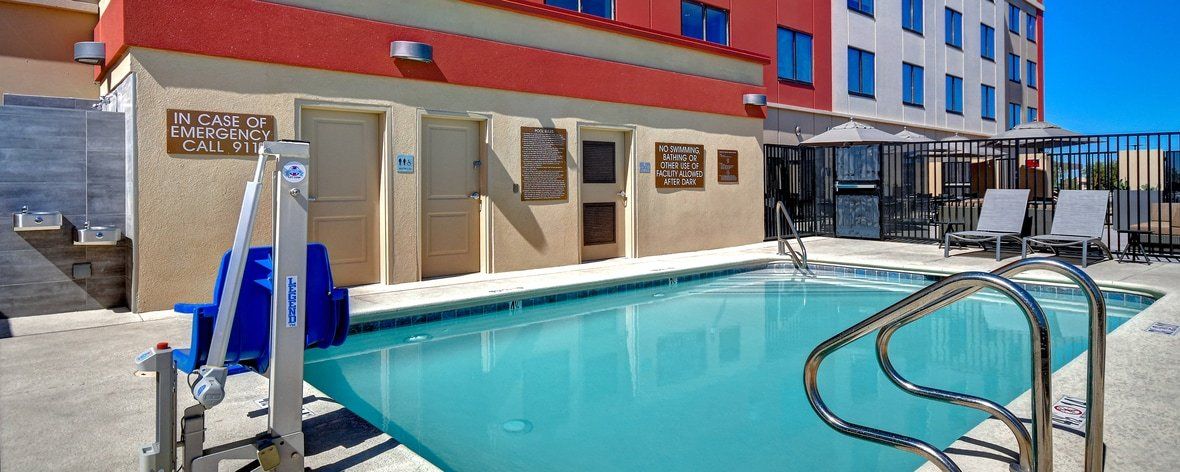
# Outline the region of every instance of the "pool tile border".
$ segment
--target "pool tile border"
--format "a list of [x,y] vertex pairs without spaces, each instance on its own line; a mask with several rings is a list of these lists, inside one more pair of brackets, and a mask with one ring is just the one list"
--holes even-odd
[[[513,300],[469,305],[439,311],[417,312],[413,309],[406,309],[407,313],[390,312],[391,317],[354,323],[349,326],[349,335],[448,320],[557,302],[673,285],[678,283],[709,279],[765,269],[794,270],[792,264],[776,261],[756,263],[744,266],[680,275],[657,276],[653,278],[620,284],[576,290],[557,294],[541,295]],[[855,279],[901,283],[905,282],[932,283],[946,276],[894,270],[823,264],[810,264],[813,271],[829,275]],[[1144,295],[1117,291],[1107,292],[1106,303],[1142,311],[1154,302],[1155,298]],[[1075,287],[1019,282],[1022,287],[1032,293],[1057,297],[1084,296],[1080,288]]]

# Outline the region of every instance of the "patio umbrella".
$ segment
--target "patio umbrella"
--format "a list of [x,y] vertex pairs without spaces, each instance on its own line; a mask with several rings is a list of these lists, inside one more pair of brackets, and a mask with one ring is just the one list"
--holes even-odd
[[868,125],[853,120],[832,128],[800,143],[804,146],[846,146],[864,144],[897,143],[906,142],[903,138],[885,132]]
[[929,146],[928,154],[949,157],[979,157],[1002,156],[1004,153],[993,148],[987,148],[985,143],[973,142],[967,138],[957,134],[943,139]]
[[1012,129],[997,134],[988,139],[998,141],[990,144],[994,146],[1015,146],[1018,142],[1020,147],[1031,148],[1040,148],[1057,147],[1068,144],[1072,137],[1081,136],[1078,133],[1064,129],[1057,125],[1047,121],[1034,121],[1018,125]]
[[897,133],[895,136],[900,138],[904,140],[903,142],[909,143],[913,143],[932,142],[933,139],[921,134],[908,130],[908,128],[904,128],[901,132]]

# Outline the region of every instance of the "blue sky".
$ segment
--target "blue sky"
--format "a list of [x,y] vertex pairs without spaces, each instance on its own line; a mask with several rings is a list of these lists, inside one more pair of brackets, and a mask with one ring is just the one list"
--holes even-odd
[[1175,25],[1180,24],[1180,10],[1174,0],[1132,0],[1112,2],[1108,0],[1046,0],[1045,36],[1046,119],[1068,129],[1085,133],[1141,132],[1152,131],[1180,131],[1180,34]]

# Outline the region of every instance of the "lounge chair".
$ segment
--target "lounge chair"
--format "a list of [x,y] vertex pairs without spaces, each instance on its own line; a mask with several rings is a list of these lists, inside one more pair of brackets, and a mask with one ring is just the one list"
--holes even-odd
[[1022,241],[1022,258],[1027,257],[1029,246],[1038,246],[1050,248],[1056,256],[1060,247],[1081,246],[1082,266],[1086,267],[1088,263],[1088,250],[1091,244],[1098,246],[1108,258],[1113,258],[1106,244],[1102,242],[1102,234],[1105,226],[1111,192],[1103,190],[1062,190],[1056,205],[1051,229],[1049,234],[1025,237]]
[[996,245],[995,253],[997,261],[1001,260],[1001,245],[1005,237],[1024,243],[1020,236],[1024,224],[1029,195],[1029,189],[988,189],[985,194],[984,201],[975,230],[952,232],[946,233],[944,237],[944,258],[950,256],[950,244],[952,239],[965,242],[981,244],[987,242],[994,241]]

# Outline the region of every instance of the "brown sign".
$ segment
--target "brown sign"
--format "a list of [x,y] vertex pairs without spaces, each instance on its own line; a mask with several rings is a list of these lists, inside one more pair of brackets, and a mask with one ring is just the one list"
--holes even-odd
[[738,153],[737,150],[717,150],[718,180],[719,183],[739,183]]
[[275,140],[275,116],[204,111],[167,109],[167,153],[172,154],[241,156],[256,155],[260,144],[265,141]]
[[521,201],[532,201],[566,200],[568,196],[567,140],[567,132],[563,129],[549,128],[521,127]]
[[655,147],[655,176],[657,188],[679,189],[688,188],[704,188],[704,146],[692,144],[662,143],[656,142]]

